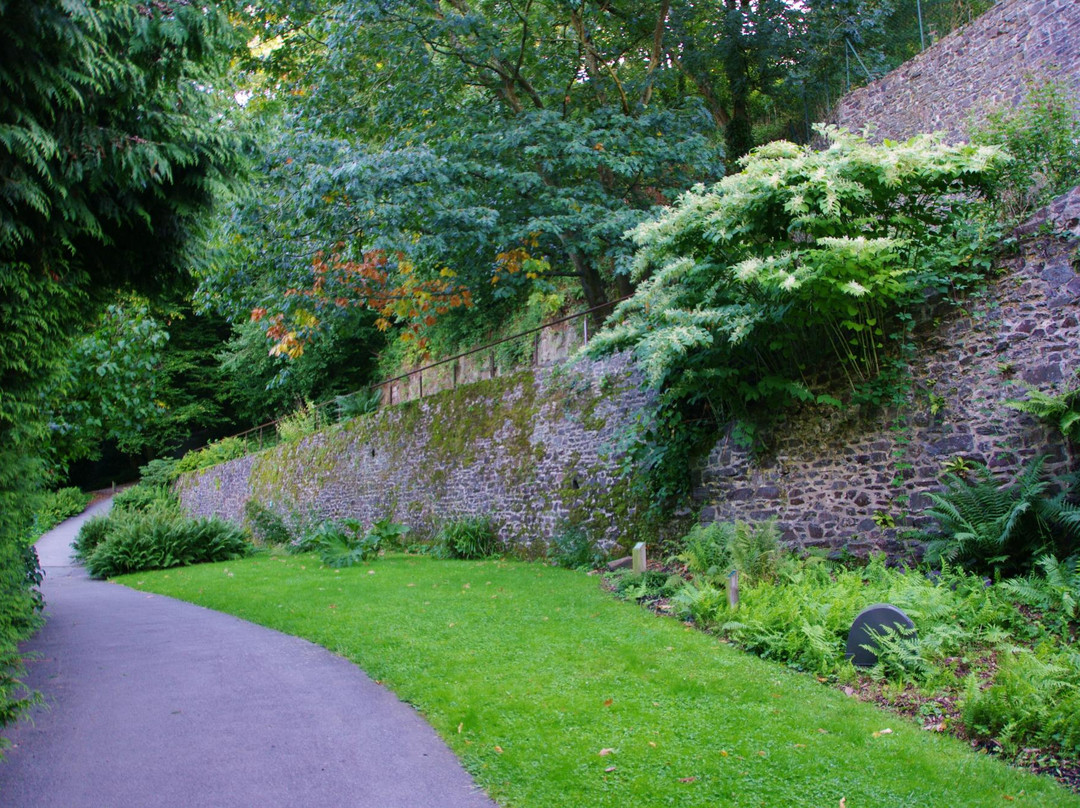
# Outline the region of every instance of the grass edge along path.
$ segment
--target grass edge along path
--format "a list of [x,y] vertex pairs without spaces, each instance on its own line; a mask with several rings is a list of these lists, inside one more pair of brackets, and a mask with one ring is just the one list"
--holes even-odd
[[1001,805],[1080,806],[1080,798],[1048,779],[1026,774],[972,751],[953,738],[936,735],[775,664],[736,651],[712,637],[602,593],[595,578],[538,564],[502,561],[440,561],[424,557],[392,556],[341,571],[323,568],[316,557],[263,555],[240,561],[126,576],[119,583],[183,599],[310,640],[350,659],[423,713],[489,794],[507,808],[595,808],[601,806],[839,806],[986,806]]

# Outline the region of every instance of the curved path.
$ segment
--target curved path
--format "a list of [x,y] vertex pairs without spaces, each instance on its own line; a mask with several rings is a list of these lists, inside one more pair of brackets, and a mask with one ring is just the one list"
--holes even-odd
[[178,808],[197,805],[209,808],[495,808],[429,726],[411,708],[371,680],[354,664],[306,641],[183,602],[89,579],[69,558],[69,545],[84,519],[109,507],[104,502],[46,534],[36,545],[45,571],[46,626],[23,648],[40,656],[28,664],[29,684],[44,694],[48,706],[3,733],[12,743],[0,765],[0,804],[6,808]]

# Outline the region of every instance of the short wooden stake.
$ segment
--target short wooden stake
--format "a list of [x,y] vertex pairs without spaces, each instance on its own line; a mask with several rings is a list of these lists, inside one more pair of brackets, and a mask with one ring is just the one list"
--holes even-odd
[[639,542],[634,545],[632,552],[633,563],[632,568],[634,573],[638,574],[643,573],[646,569],[646,542]]
[[734,609],[738,606],[739,598],[738,580],[739,576],[738,570],[733,570],[728,577],[727,594],[728,603],[730,608]]

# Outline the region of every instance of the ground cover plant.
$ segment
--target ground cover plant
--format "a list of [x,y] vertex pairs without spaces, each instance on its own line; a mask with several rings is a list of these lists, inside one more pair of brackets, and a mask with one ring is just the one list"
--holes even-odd
[[44,493],[40,497],[28,538],[32,542],[45,533],[68,518],[80,514],[90,503],[92,495],[84,492],[76,487],[66,487]]
[[331,570],[310,555],[265,555],[234,562],[127,576],[122,583],[200,603],[316,642],[359,663],[371,676],[420,709],[486,790],[503,805],[530,808],[564,806],[683,805],[896,805],[915,806],[1080,805],[1080,799],[1051,781],[1012,770],[946,736],[928,732],[778,665],[745,655],[692,628],[610,598],[591,576],[546,565],[497,560],[467,561],[392,554],[348,569]]
[[191,518],[180,507],[170,489],[156,486],[137,485],[114,497],[111,512],[93,517],[83,524],[73,544],[74,554],[85,566],[92,577],[104,578],[139,570],[169,568],[212,561],[237,559],[249,554],[252,548],[246,533],[235,525],[220,519]]
[[[1080,659],[1074,648],[1080,629],[1080,578],[1077,555],[1061,561],[1051,555],[1041,555],[1029,576],[1000,580],[958,566],[941,568],[890,566],[882,555],[865,562],[839,563],[820,556],[801,557],[777,547],[772,523],[697,526],[684,540],[681,553],[640,575],[621,570],[606,577],[615,594],[684,619],[750,652],[807,673],[919,720],[927,730],[953,733],[1022,764],[1051,772],[1066,782],[1080,786]],[[915,635],[888,632],[876,639],[878,664],[862,672],[847,661],[846,644],[852,622],[863,608],[882,601],[899,607],[915,622]],[[732,571],[740,572],[739,600],[734,607],[727,601],[726,582]]]

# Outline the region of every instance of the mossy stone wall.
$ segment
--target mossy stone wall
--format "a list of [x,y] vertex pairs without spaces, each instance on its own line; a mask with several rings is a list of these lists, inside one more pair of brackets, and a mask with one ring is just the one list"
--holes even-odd
[[467,515],[492,516],[504,541],[526,556],[539,554],[562,522],[581,525],[606,546],[626,545],[645,537],[645,519],[620,468],[618,445],[649,396],[626,355],[606,360],[537,369],[465,385],[338,424],[310,437],[184,476],[177,486],[182,501],[191,513],[243,521],[244,504],[251,498],[299,520],[352,517],[368,524],[386,516],[410,526],[415,536],[431,535],[443,522]]

